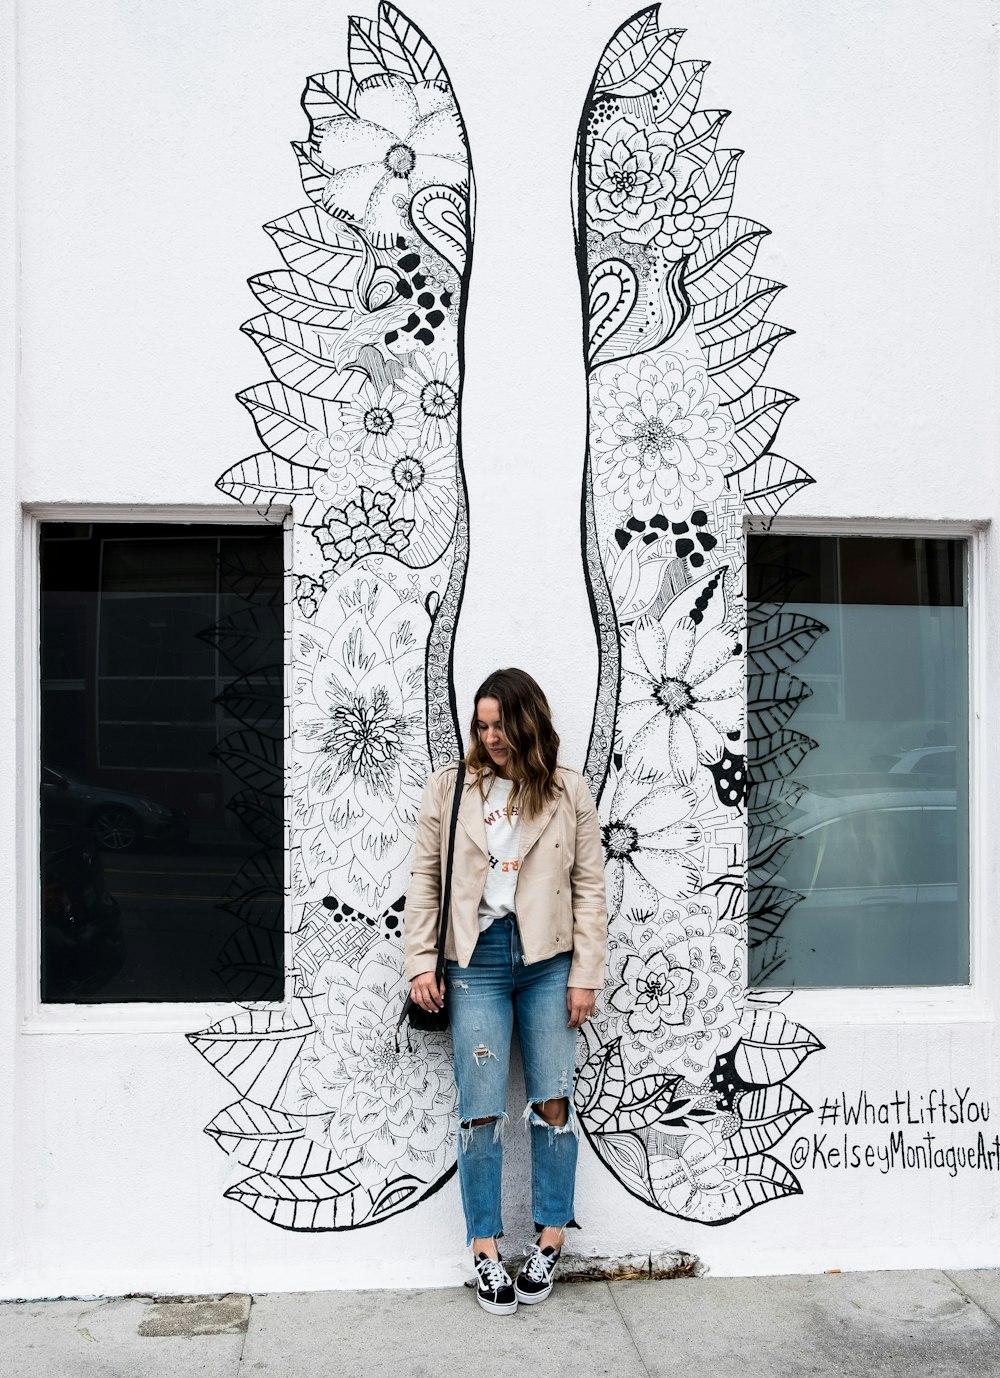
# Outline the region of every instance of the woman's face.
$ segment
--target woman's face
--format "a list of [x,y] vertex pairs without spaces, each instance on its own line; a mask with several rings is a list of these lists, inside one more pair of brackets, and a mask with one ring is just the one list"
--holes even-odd
[[491,697],[482,697],[476,704],[476,727],[482,744],[500,775],[505,775],[510,755],[508,744],[501,727],[501,710],[499,701]]

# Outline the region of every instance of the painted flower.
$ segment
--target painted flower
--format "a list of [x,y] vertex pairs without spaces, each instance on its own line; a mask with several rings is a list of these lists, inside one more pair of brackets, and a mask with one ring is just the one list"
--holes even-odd
[[[380,387],[369,377],[361,386],[352,401],[342,404],[341,415],[342,433],[349,448],[364,458],[372,455],[383,459],[389,456],[398,457],[417,441],[419,422],[416,410],[410,399],[391,382]],[[339,435],[331,438],[331,445],[336,445]]]
[[660,202],[673,194],[676,180],[671,172],[675,151],[675,139],[672,134],[641,128],[625,117],[619,117],[591,142],[588,160],[588,220],[597,232],[605,234],[620,232],[622,240],[646,244],[655,232]]
[[666,769],[682,783],[690,781],[699,763],[710,764],[720,761],[728,745],[725,734],[741,730],[745,698],[745,665],[736,652],[736,636],[726,628],[697,625],[687,614],[674,621],[668,612],[663,620],[640,618],[624,646],[618,725],[627,765],[633,769]]
[[447,445],[424,451],[419,446],[397,458],[380,460],[373,457],[365,467],[377,489],[390,498],[389,520],[407,524],[411,532],[406,547],[398,557],[410,567],[420,568],[431,564],[445,552],[454,530],[457,514],[457,455],[453,446]]
[[406,1173],[428,1182],[445,1170],[454,1148],[452,1120],[457,1097],[445,1042],[413,1036],[395,1041],[395,1022],[408,985],[394,957],[380,943],[365,955],[358,966],[331,959],[322,965],[314,982],[316,1037],[302,1054],[301,1103],[290,1110],[308,1116],[320,1116],[329,1148],[369,1187]]
[[612,1008],[627,1015],[626,1024],[632,1034],[657,1034],[664,1025],[676,1025],[683,1022],[687,1002],[685,995],[692,983],[693,974],[660,948],[643,953],[643,957],[629,953],[620,974],[621,983],[607,1001]]
[[659,209],[659,215],[648,227],[651,231],[650,238],[661,251],[666,259],[676,262],[695,250],[700,239],[708,228],[705,218],[701,214],[701,203],[696,196],[688,195],[671,196]]
[[457,422],[458,404],[458,359],[450,361],[447,355],[442,353],[434,364],[421,352],[414,352],[410,366],[396,381],[396,387],[413,399],[418,409],[422,443],[428,448],[438,448],[453,441]]
[[419,601],[404,601],[388,584],[372,576],[343,575],[323,597],[313,625],[297,636],[293,662],[292,777],[296,838],[312,888],[320,894],[331,893],[366,912],[374,912],[392,882],[403,890],[423,782],[428,772],[424,662],[430,619]]
[[649,1135],[647,1146],[651,1185],[656,1202],[660,1209],[681,1218],[706,1221],[719,1218],[725,1209],[722,1195],[736,1189],[742,1179],[735,1165],[726,1161],[726,1143],[719,1129],[705,1126],[681,1136]]
[[676,354],[664,354],[656,360],[645,354],[603,365],[597,374],[592,443],[596,464],[594,492],[612,497],[615,509],[644,519],[663,512],[676,521],[688,517],[695,506],[713,500],[722,492],[732,424],[703,366]]
[[326,517],[315,533],[324,555],[334,566],[350,565],[369,555],[399,555],[406,549],[413,526],[413,521],[395,513],[391,494],[360,488],[356,497],[340,509],[336,509]]
[[701,843],[701,830],[690,820],[697,801],[693,790],[659,785],[657,777],[635,778],[625,774],[616,789],[602,827],[611,914],[619,914],[636,922],[652,918],[664,902],[690,895],[698,879],[698,867],[691,851]]
[[299,575],[296,580],[296,587],[295,598],[302,616],[306,618],[314,618],[318,610],[319,603],[324,591],[324,585],[322,580],[318,580],[309,575]]
[[459,188],[468,178],[468,156],[456,103],[450,89],[439,82],[409,82],[394,74],[384,81],[363,85],[355,95],[356,116],[337,116],[318,125],[315,131],[319,160],[332,171],[323,194],[323,207],[356,223],[372,242],[383,247],[394,244],[398,237],[413,235],[408,215],[410,202],[416,191],[433,184]]
[[745,981],[745,923],[742,918],[721,918],[719,896],[704,890],[660,916],[655,928],[638,927],[613,942],[609,962],[610,980],[606,1006],[622,1018],[621,1051],[626,1066],[634,1076],[670,1072],[697,1084],[708,1078],[718,1057],[733,1048],[741,1037],[740,1012]]

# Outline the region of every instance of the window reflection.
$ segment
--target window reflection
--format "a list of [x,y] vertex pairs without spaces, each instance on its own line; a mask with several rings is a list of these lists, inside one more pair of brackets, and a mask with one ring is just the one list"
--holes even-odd
[[[750,537],[750,617],[766,615],[770,605],[760,592],[782,585],[784,611],[812,617],[828,628],[793,671],[815,692],[801,702],[787,726],[813,741],[791,781],[777,782],[772,821],[793,836],[769,875],[756,877],[751,892],[760,907],[765,885],[804,896],[778,924],[758,925],[751,953],[752,980],[765,986],[955,985],[969,980],[967,677],[968,654],[963,541],[902,538],[832,538],[780,536]],[[766,757],[767,740],[757,715],[757,759]]]
[[43,1001],[192,1001],[282,998],[282,914],[282,533],[280,529],[197,525],[42,525],[41,554]]

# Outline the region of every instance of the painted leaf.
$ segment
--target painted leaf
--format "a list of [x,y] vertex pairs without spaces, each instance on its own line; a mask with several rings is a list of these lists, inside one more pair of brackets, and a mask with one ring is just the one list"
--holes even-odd
[[712,880],[700,887],[698,893],[714,895],[719,901],[719,919],[723,922],[740,922],[745,918],[747,899],[747,886],[743,875],[723,875]]
[[287,266],[302,276],[308,277],[312,283],[346,292],[356,278],[363,249],[356,235],[348,231],[328,214],[314,206],[307,206],[266,224],[263,229],[270,235]]
[[755,621],[767,620],[769,616],[780,611],[780,606],[803,577],[802,573],[785,563],[777,564],[761,562],[750,566],[747,571],[750,581],[748,590],[749,610]]
[[[697,104],[708,62],[699,60],[674,63],[658,94],[660,101],[666,101],[665,105],[661,104],[657,110],[656,122],[659,129],[680,131],[687,123]],[[683,31],[675,30],[669,35],[674,49]],[[657,68],[660,61],[658,57],[656,61]]]
[[275,377],[290,388],[330,401],[351,401],[356,395],[368,376],[356,369],[341,368],[335,352],[340,332],[312,327],[270,312],[246,322],[241,328],[258,348]]
[[793,835],[783,829],[766,826],[751,826],[748,830],[748,864],[751,869],[759,873],[781,864],[783,853],[793,839]]
[[[237,915],[243,922],[262,929],[280,932],[284,923],[284,890],[283,877],[276,871],[272,852],[263,851],[246,860],[232,879],[228,890],[219,907]],[[283,958],[279,955],[279,967]],[[240,996],[239,998],[261,998]]]
[[[658,121],[666,117],[676,129],[686,122],[687,116],[697,103],[698,89],[691,95],[686,105],[684,87],[690,84],[693,76],[679,77],[673,60],[682,30],[672,30],[663,32],[648,32],[603,66],[599,76],[599,90],[620,96],[629,97],[646,95],[658,90],[665,84],[671,103],[666,116],[658,116]],[[708,63],[676,65],[688,68],[697,67],[699,76]],[[671,85],[677,76],[677,85]]]
[[798,1180],[786,1166],[768,1155],[756,1155],[750,1158],[738,1160],[744,1172],[743,1179],[735,1189],[722,1194],[723,1214],[717,1223],[734,1219],[756,1207],[787,1196],[802,1195],[802,1188]]
[[696,111],[692,113],[689,123],[680,131],[677,141],[677,150],[679,154],[703,163],[714,153],[721,130],[730,112],[722,110]]
[[323,472],[305,465],[293,464],[266,453],[251,456],[230,468],[216,482],[216,487],[228,496],[245,505],[258,507],[267,512],[273,505],[288,506],[297,493],[311,492],[312,480]]
[[727,488],[744,494],[744,505],[751,513],[767,518],[772,518],[796,492],[814,482],[811,476],[794,463],[774,454],[767,454],[747,467],[730,473],[727,477]]
[[187,1035],[188,1040],[204,1058],[246,1098],[271,1107],[278,1101],[289,1073],[312,1030],[312,1023],[298,1018],[304,1011],[297,1008],[293,1006],[276,1010],[245,1010],[221,1020],[199,1032]]
[[329,434],[339,428],[340,409],[337,403],[311,397],[288,388],[277,382],[267,381],[237,394],[237,398],[250,413],[260,437],[267,449],[280,458],[307,464],[314,456],[308,447],[308,439],[313,433]]
[[446,79],[445,69],[436,51],[417,26],[391,4],[383,3],[379,5],[378,38],[381,55],[387,69],[413,81],[440,81]]
[[[739,468],[744,469],[769,450],[775,439],[779,425],[786,411],[797,400],[791,393],[765,386],[757,386],[730,404],[730,415],[734,425],[734,432],[729,442],[739,461]],[[741,484],[738,491],[745,492],[754,491],[746,484]],[[743,280],[761,282],[761,278]]]
[[748,653],[752,668],[764,672],[788,669],[806,655],[818,638],[827,628],[815,619],[799,613],[781,612],[763,624],[751,625],[748,630]]
[[656,1205],[650,1181],[648,1159],[645,1147],[636,1135],[629,1133],[603,1133],[593,1135],[590,1141],[605,1164],[626,1189],[650,1205]]
[[769,734],[784,726],[801,704],[812,695],[812,689],[802,680],[795,676],[783,673],[779,674],[751,674],[748,678],[747,697],[748,719],[752,734],[756,737]]
[[778,886],[766,885],[756,887],[751,897],[748,930],[750,945],[756,946],[773,938],[788,913],[805,896]]
[[654,1076],[630,1079],[626,1071],[621,1053],[620,1040],[616,1039],[591,1057],[579,1076],[584,1087],[582,1098],[582,1112],[589,1130],[614,1132],[640,1129],[656,1123],[674,1101],[674,1092],[679,1079]]
[[248,1208],[256,1215],[281,1228],[300,1230],[328,1230],[349,1228],[365,1219],[370,1213],[371,1199],[348,1169],[299,1177],[282,1177],[266,1173],[256,1173],[225,1191],[225,1197]]
[[719,229],[705,236],[687,263],[684,285],[693,304],[704,303],[725,293],[752,268],[760,242],[770,231],[764,226],[749,219],[730,216]]
[[283,633],[283,610],[273,603],[256,603],[240,609],[225,617],[208,629],[198,634],[198,638],[215,647],[236,670],[251,674],[269,667],[273,660],[275,643],[280,644]]
[[279,738],[283,732],[281,720],[284,689],[284,668],[280,665],[265,664],[253,672],[243,675],[227,684],[214,700],[229,715],[236,718],[245,726]]
[[757,824],[776,824],[792,812],[801,797],[804,787],[794,780],[776,779],[755,782],[751,784],[748,791],[747,806],[750,819]]
[[743,1017],[743,1036],[734,1053],[734,1065],[738,1075],[750,1086],[774,1085],[786,1080],[809,1055],[822,1049],[823,1045],[815,1035],[790,1019],[777,1009],[754,1009]]
[[[353,318],[354,312],[350,302],[350,292],[344,286],[331,286],[312,280],[301,273],[290,270],[278,270],[259,274],[249,279],[251,289],[258,300],[267,310],[283,317],[306,325],[334,330],[343,327]],[[349,262],[356,266],[356,259]]]
[[373,78],[383,78],[390,75],[379,45],[377,28],[374,21],[361,16],[351,16],[349,20],[348,33],[348,58],[351,71],[355,80],[359,85]]
[[[293,142],[291,146],[296,156],[303,188],[307,196],[318,205],[322,206],[324,197],[332,170],[320,158],[317,150],[313,144],[305,142]],[[335,217],[340,216],[339,208],[327,212]]]
[[742,1121],[741,1129],[727,1141],[727,1155],[737,1157],[747,1157],[764,1153],[771,1148],[801,1119],[812,1110],[807,1102],[787,1085],[780,1085],[756,1089],[736,1095],[735,1106]]
[[265,847],[281,847],[283,836],[283,819],[278,809],[275,797],[262,796],[251,790],[240,790],[227,801],[226,805],[256,842]]
[[743,156],[741,150],[727,150],[712,155],[703,168],[691,181],[688,193],[698,198],[699,212],[709,230],[715,230],[721,227],[728,214],[732,200],[739,160]]
[[[715,345],[743,334],[764,319],[772,303],[784,288],[782,284],[748,274],[725,293],[695,307],[693,311],[699,342],[705,345]],[[781,394],[789,397],[789,401],[796,400],[789,394]]]
[[226,549],[219,557],[220,589],[225,594],[233,594],[249,602],[266,602],[276,605],[283,604],[283,573],[274,558],[274,549],[269,540],[251,539],[237,548]]
[[387,1183],[375,1200],[371,1213],[373,1218],[388,1215],[409,1204],[415,1205],[426,1188],[426,1183],[418,1178],[409,1176],[394,1179]]
[[747,393],[760,379],[773,351],[781,341],[794,333],[790,328],[765,320],[741,335],[706,347],[706,366],[714,384],[726,401],[732,402]]
[[351,73],[344,70],[332,70],[309,76],[302,99],[302,104],[310,121],[313,132],[327,120],[344,116],[355,116],[354,101],[356,93],[356,83]]
[[610,65],[621,57],[648,32],[655,31],[659,6],[653,5],[639,12],[623,24],[616,32],[606,46],[597,70],[595,81],[596,87],[602,87]]
[[237,776],[248,787],[270,796],[281,797],[283,793],[283,758],[282,744],[255,732],[240,731],[227,735],[210,753]]
[[213,967],[231,999],[239,1001],[271,1000],[280,998],[284,958],[283,943],[279,921],[277,932],[246,928],[238,929],[224,944]]
[[817,746],[816,742],[805,734],[787,729],[781,729],[765,737],[748,739],[747,758],[753,780],[772,780],[791,773],[799,766],[809,752]]

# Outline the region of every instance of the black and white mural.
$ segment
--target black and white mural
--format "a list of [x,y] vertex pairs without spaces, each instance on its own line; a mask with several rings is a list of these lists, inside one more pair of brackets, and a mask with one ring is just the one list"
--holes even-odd
[[[766,317],[782,285],[753,273],[764,226],[731,211],[740,151],[718,147],[726,112],[700,106],[705,61],[677,58],[682,31],[660,26],[657,5],[636,14],[613,36],[600,61],[581,119],[575,181],[578,261],[585,306],[584,342],[589,381],[589,442],[583,493],[583,549],[600,655],[600,680],[586,772],[599,804],[606,853],[611,921],[609,980],[595,1018],[585,1029],[588,1055],[578,1079],[577,1104],[589,1141],[611,1172],[637,1198],[676,1217],[717,1225],[801,1189],[789,1167],[769,1151],[810,1108],[787,1081],[820,1041],[747,986],[747,932],[774,934],[797,897],[765,885],[791,836],[779,826],[795,800],[786,777],[803,754],[786,723],[803,695],[789,669],[811,646],[813,637],[766,601],[746,611],[744,514],[770,518],[810,477],[772,448],[792,395],[760,382],[771,353],[789,331]],[[748,866],[755,883],[753,912],[748,914]],[[743,708],[750,665],[749,725]]]
[[[245,324],[270,373],[238,398],[252,417],[263,449],[222,475],[218,488],[265,513],[278,504],[293,511],[291,700],[289,706],[291,932],[282,935],[293,996],[282,1010],[251,1005],[190,1039],[239,1094],[207,1130],[249,1173],[226,1194],[278,1226],[306,1230],[353,1228],[385,1219],[437,1189],[454,1169],[454,1089],[447,1041],[415,1035],[398,1049],[391,1033],[404,993],[399,924],[420,793],[428,771],[456,756],[460,745],[449,668],[468,555],[467,506],[459,437],[463,315],[471,249],[472,175],[464,127],[445,68],[422,32],[389,3],[380,5],[377,19],[350,19],[347,68],[311,76],[303,96],[309,136],[294,146],[308,203],[265,226],[284,265],[250,279],[262,311]],[[267,780],[274,747],[248,733],[240,748],[244,768]],[[244,712],[253,712],[246,683],[238,693]]]
[[[602,816],[611,914],[610,979],[582,1045],[577,1107],[590,1144],[621,1185],[653,1209],[713,1225],[801,1189],[789,1167],[770,1151],[809,1108],[787,1081],[820,1041],[784,1015],[775,998],[747,990],[747,940],[771,942],[797,897],[767,883],[790,836],[780,827],[795,798],[787,777],[809,745],[786,725],[803,693],[791,671],[814,635],[781,611],[779,595],[759,599],[747,621],[743,516],[769,517],[810,478],[771,448],[791,395],[760,381],[772,351],[789,332],[766,317],[782,285],[753,273],[764,226],[731,212],[739,151],[718,148],[725,112],[700,108],[704,61],[677,60],[680,31],[661,28],[655,6],[628,20],[605,49],[583,112],[574,181],[589,398],[589,444],[583,490],[583,555],[600,652],[598,696],[586,770]],[[419,29],[387,3],[374,19],[350,19],[347,69],[309,77],[303,100],[309,136],[295,147],[309,204],[265,226],[284,264],[250,280],[263,311],[244,325],[270,375],[241,394],[263,448],[218,479],[221,491],[260,510],[292,508],[293,571],[289,721],[291,931],[281,934],[292,992],[283,1009],[246,1001],[236,1014],[189,1038],[238,1093],[206,1129],[246,1173],[226,1194],[272,1223],[295,1230],[347,1229],[377,1222],[420,1202],[454,1171],[454,1091],[447,1038],[416,1035],[398,1048],[391,1032],[404,993],[399,924],[420,790],[427,773],[460,751],[450,662],[468,557],[468,518],[459,440],[463,315],[471,257],[472,173],[461,115],[441,60]],[[231,696],[247,719],[240,768],[274,781],[275,743],[254,745],[252,687],[247,680]]]

